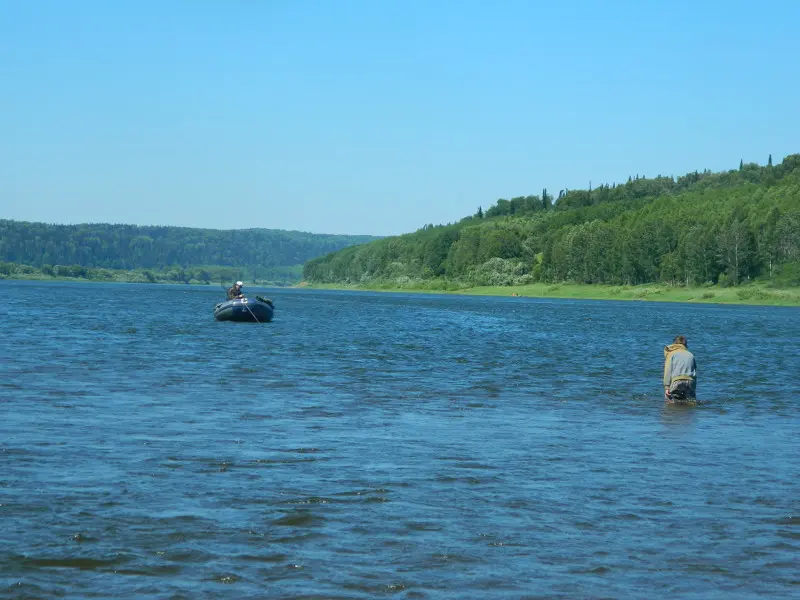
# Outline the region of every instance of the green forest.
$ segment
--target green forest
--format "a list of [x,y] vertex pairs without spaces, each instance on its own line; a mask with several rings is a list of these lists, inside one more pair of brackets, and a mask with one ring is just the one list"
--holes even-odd
[[380,239],[310,260],[304,265],[304,278],[310,283],[373,285],[384,284],[400,288],[456,289],[462,287],[523,285],[538,282],[628,285],[656,283],[678,286],[713,284],[732,287],[757,279],[778,287],[800,285],[800,154],[793,154],[774,165],[771,156],[765,166],[740,162],[738,169],[721,172],[697,171],[682,176],[630,177],[625,184],[602,185],[586,190],[561,190],[555,198],[545,189],[540,194],[499,200],[490,207],[449,225],[427,225],[413,233]]
[[302,275],[302,266],[308,259],[329,253],[348,246],[376,239],[372,236],[312,234],[303,232],[265,229],[221,230],[160,226],[142,226],[107,224],[62,225],[0,220],[0,277],[71,277],[97,280],[194,282],[205,283],[243,279],[253,282],[281,284],[297,283]]

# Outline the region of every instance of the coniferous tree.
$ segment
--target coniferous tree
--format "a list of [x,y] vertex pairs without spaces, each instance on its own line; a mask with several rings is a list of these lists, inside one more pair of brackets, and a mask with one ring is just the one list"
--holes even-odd
[[541,201],[543,210],[549,210],[552,206],[553,202],[552,201],[552,196],[549,195],[545,187],[543,190]]

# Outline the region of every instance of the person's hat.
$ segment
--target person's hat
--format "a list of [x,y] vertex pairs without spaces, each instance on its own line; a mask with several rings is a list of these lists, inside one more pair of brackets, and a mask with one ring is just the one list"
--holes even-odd
[[243,282],[239,281],[238,282],[237,280],[236,285],[241,287],[242,285],[243,287]]

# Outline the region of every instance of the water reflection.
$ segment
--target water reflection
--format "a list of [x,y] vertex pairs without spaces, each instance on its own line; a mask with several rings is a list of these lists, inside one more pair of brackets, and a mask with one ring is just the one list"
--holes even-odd
[[663,402],[660,411],[661,422],[665,425],[670,426],[683,426],[694,425],[697,420],[697,413],[701,403],[697,402],[691,403],[675,403]]

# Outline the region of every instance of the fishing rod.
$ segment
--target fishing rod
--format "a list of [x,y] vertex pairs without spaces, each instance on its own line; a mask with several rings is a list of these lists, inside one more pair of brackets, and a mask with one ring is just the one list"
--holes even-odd
[[253,318],[256,322],[260,324],[260,322],[258,319],[249,307],[246,302],[243,302],[244,305],[250,313]]

